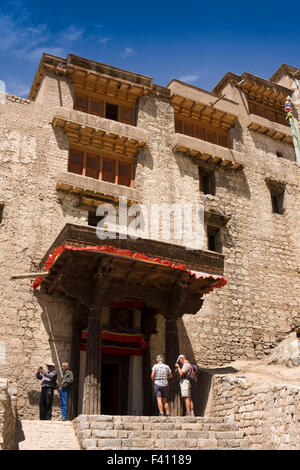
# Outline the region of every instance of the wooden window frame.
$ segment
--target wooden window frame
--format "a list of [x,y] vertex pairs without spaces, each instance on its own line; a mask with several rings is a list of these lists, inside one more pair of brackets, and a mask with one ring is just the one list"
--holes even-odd
[[[106,118],[106,104],[117,106],[117,118],[116,122],[120,122],[124,123],[128,125],[136,126],[136,107],[129,103],[124,100],[118,99],[111,97],[108,98],[106,95],[98,94],[94,92],[87,92],[83,90],[76,89],[74,95],[74,102],[73,109],[77,110],[108,119],[110,118]],[[91,112],[91,104],[92,100],[102,102],[102,113],[98,114],[94,112]],[[76,97],[86,98],[88,100],[86,111],[76,106]],[[126,112],[124,109],[131,110],[132,114],[132,120],[126,119],[121,120],[122,116],[122,113]]]
[[[217,145],[225,148],[229,148],[229,137],[228,133],[224,130],[217,128],[204,125],[200,122],[190,119],[182,117],[179,115],[175,115],[175,133],[179,133],[185,135]],[[184,132],[186,126],[193,126],[193,134]],[[216,138],[214,143],[208,138],[208,134],[215,134]],[[225,140],[226,144],[221,143],[221,138]],[[201,134],[203,138],[200,137]]]
[[[285,118],[284,111],[280,112],[280,111],[276,109],[266,105],[262,103],[260,103],[250,99],[248,99],[248,106],[249,114],[254,114],[264,118],[270,121],[270,122],[274,122],[279,124],[288,126],[288,124]],[[270,112],[274,113],[275,117],[275,119],[270,119],[268,116],[269,111]],[[261,108],[263,112],[258,112],[257,110]]]
[[[95,152],[91,149],[88,150],[80,148],[76,148],[75,146],[69,149],[68,160],[68,171],[75,174],[80,174],[86,177],[87,159],[88,154],[99,158],[98,173],[98,178],[90,177],[104,182],[103,177],[103,159],[110,159],[115,161],[115,175],[114,184],[119,185],[119,163],[126,164],[124,165],[129,165],[130,169],[130,186],[121,185],[123,186],[133,188],[134,186],[133,182],[134,172],[134,161],[120,157],[103,152]],[[81,173],[76,173],[70,170],[70,155],[72,151],[77,152],[81,152],[83,155],[83,160],[82,169]]]

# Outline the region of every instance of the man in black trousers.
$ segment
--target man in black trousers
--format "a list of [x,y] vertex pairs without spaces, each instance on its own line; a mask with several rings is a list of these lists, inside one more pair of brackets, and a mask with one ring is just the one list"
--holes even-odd
[[57,387],[57,373],[55,369],[55,365],[49,361],[46,365],[49,371],[45,371],[42,366],[37,370],[36,378],[42,381],[42,387],[40,397],[40,420],[51,420],[52,416],[52,407],[54,391]]

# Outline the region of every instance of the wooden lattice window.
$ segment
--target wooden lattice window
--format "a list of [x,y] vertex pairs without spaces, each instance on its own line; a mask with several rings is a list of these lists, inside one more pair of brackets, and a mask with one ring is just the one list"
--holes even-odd
[[175,132],[180,133],[219,145],[225,147],[229,148],[229,141],[227,132],[223,130],[219,129],[215,129],[207,128],[203,126],[199,125],[188,120],[182,119],[176,115],[175,120]]
[[262,117],[267,119],[272,122],[276,122],[283,125],[288,125],[284,113],[279,111],[279,110],[269,108],[269,107],[263,105],[263,104],[252,102],[254,101],[248,101],[248,106],[250,115],[251,114],[255,114]]
[[98,116],[117,121],[127,124],[131,125],[135,125],[135,107],[126,106],[117,102],[113,102],[109,100],[97,98],[83,93],[76,93],[74,100],[74,109]]
[[119,121],[126,124],[134,125],[135,123],[135,110],[136,109],[125,106],[119,106]]
[[68,171],[74,173],[82,175],[83,174],[84,162],[84,153],[80,151],[74,150],[70,150],[69,154]]
[[68,171],[74,173],[92,178],[97,179],[124,186],[133,187],[133,163],[116,158],[112,158],[99,154],[92,154],[92,153],[75,149],[70,149],[69,154]]

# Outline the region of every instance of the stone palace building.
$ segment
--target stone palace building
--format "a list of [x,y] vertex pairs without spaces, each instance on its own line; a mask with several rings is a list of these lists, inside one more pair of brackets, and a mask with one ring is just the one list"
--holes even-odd
[[[75,377],[70,406],[70,418],[95,415],[152,417],[156,414],[150,375],[157,354],[163,354],[173,371],[177,355],[182,352],[201,369],[194,409],[197,416],[206,417],[209,405],[211,416],[227,416],[210,395],[212,370],[220,371],[234,361],[262,361],[290,335],[297,340],[300,326],[300,214],[299,167],[296,161],[291,128],[285,118],[284,105],[287,96],[291,97],[296,122],[300,111],[300,69],[283,64],[269,80],[247,73],[239,75],[228,72],[210,92],[174,79],[165,87],[154,84],[151,78],[69,54],[66,59],[43,54],[27,100],[8,94],[0,105],[0,280],[0,370],[3,410],[0,414],[2,446],[8,448],[13,439],[15,419],[37,420],[40,384],[35,377],[36,369],[50,359],[56,364],[58,372],[61,362],[69,361]],[[154,236],[122,237],[121,202],[128,211],[138,204],[148,207],[159,204],[203,207],[203,247],[189,249],[177,240],[174,225],[169,238],[164,237],[162,225]],[[105,240],[99,238],[97,208],[108,203],[116,210],[117,237]],[[214,377],[215,397],[239,400],[242,392],[235,394],[243,378],[230,379]],[[173,417],[183,414],[177,378],[170,382],[170,398]],[[291,441],[300,412],[296,400],[300,391],[292,391],[289,436]],[[257,438],[250,441],[250,445],[265,445]],[[58,416],[57,397],[54,403],[54,416]]]

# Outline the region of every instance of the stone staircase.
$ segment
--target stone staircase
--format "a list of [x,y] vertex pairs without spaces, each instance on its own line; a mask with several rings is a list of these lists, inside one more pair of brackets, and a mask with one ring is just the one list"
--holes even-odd
[[221,418],[207,417],[166,417],[91,415],[80,415],[72,422],[82,450],[150,450],[154,449],[167,450],[172,449],[177,450],[222,449],[248,449],[248,443],[243,432],[239,431],[236,424],[228,422]]
[[15,450],[81,450],[71,421],[59,421],[51,420],[47,421],[33,420],[22,420],[19,424],[17,431]]

